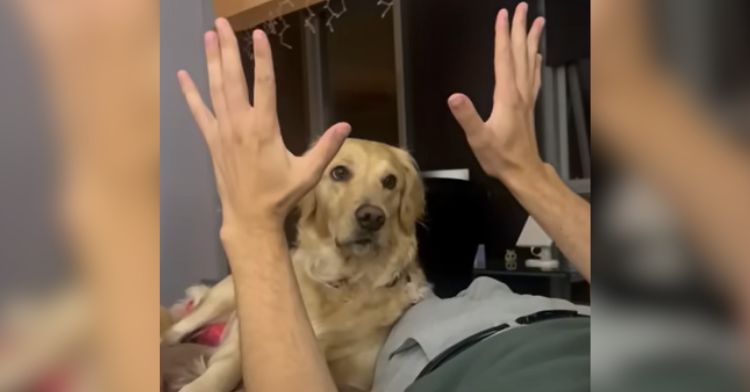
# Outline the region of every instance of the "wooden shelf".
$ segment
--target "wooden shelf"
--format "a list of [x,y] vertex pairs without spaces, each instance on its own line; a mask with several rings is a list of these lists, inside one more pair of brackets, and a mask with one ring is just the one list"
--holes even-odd
[[216,17],[227,17],[236,31],[242,31],[256,26],[271,19],[279,17],[322,2],[324,0],[214,0],[214,6]]

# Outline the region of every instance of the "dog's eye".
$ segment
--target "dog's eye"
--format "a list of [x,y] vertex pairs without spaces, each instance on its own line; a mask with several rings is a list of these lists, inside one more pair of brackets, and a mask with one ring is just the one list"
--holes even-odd
[[393,189],[395,188],[397,183],[397,179],[395,176],[391,174],[382,179],[382,185],[387,189]]
[[330,174],[331,178],[335,181],[346,181],[351,178],[351,173],[347,167],[343,166],[336,166],[331,170]]

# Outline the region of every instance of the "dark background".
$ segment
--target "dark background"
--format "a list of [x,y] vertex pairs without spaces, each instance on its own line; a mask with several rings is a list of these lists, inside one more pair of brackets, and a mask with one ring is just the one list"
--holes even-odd
[[[500,182],[485,175],[473,155],[460,128],[447,107],[446,100],[452,93],[462,92],[471,97],[481,115],[487,117],[492,107],[494,28],[496,14],[502,8],[514,9],[518,1],[407,0],[381,18],[383,10],[375,1],[346,1],[347,12],[335,19],[323,4],[285,16],[274,24],[257,26],[271,33],[287,25],[283,37],[271,34],[279,93],[279,113],[285,140],[292,152],[301,153],[321,130],[311,124],[311,107],[322,107],[326,126],[338,121],[349,121],[353,127],[352,136],[409,148],[423,171],[463,168],[470,169],[470,182],[427,179],[428,212],[419,231],[421,261],[440,295],[452,295],[466,286],[475,274],[473,260],[478,244],[485,244],[489,270],[504,269],[503,257],[508,250],[518,251],[519,265],[527,255],[524,249],[515,249],[515,243],[528,215]],[[542,45],[546,64],[551,67],[573,63],[581,65],[585,105],[588,114],[589,0],[530,1],[529,24],[539,14],[548,17]],[[565,274],[505,274],[498,276],[517,290],[550,295],[550,280],[555,278],[570,282],[570,275]],[[251,81],[253,68],[249,30],[238,34],[245,47],[245,68]],[[320,81],[322,102],[310,102],[308,92],[311,77]],[[312,73],[308,65],[311,39],[320,58],[320,68]],[[399,135],[399,110],[405,110],[406,131]],[[571,175],[580,176],[580,161],[571,161]],[[317,22],[315,35],[305,28],[305,20]],[[331,9],[342,10],[341,0],[330,2]],[[577,157],[576,143],[571,141],[571,157]],[[403,109],[398,104],[398,92],[404,95]],[[326,24],[330,17],[332,32]]]

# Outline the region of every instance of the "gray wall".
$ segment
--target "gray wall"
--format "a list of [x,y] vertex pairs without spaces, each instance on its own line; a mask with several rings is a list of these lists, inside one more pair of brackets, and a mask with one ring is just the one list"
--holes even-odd
[[228,273],[218,237],[220,221],[219,207],[209,157],[201,136],[185,104],[177,83],[175,74],[180,68],[189,71],[202,91],[206,93],[207,81],[202,41],[203,33],[212,27],[213,17],[210,0],[161,0],[161,275],[161,303],[167,305],[181,297],[185,288],[204,279],[217,279]]
[[10,293],[15,293],[57,280],[64,269],[61,249],[55,246],[56,238],[53,217],[53,190],[54,160],[52,147],[53,135],[46,121],[44,102],[31,53],[27,52],[28,44],[22,40],[23,35],[8,2],[0,2],[0,86],[0,301]]

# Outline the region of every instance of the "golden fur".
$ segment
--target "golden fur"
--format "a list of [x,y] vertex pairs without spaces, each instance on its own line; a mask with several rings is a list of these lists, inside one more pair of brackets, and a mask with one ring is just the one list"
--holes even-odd
[[[417,261],[416,225],[424,211],[424,190],[415,164],[407,152],[381,143],[354,139],[348,139],[327,169],[318,185],[301,200],[297,247],[291,251],[291,258],[306,308],[321,349],[329,363],[333,377],[339,387],[366,391],[371,388],[376,357],[392,326],[409,306],[421,299],[429,288]],[[229,334],[210,360],[206,372],[182,390],[220,392],[229,391],[241,380],[236,325],[230,325]],[[230,276],[210,290],[200,302],[194,312],[172,326],[163,336],[163,343],[175,343],[202,325],[225,316],[234,310],[233,284]],[[375,207],[384,213],[384,224],[376,232],[364,230],[357,224],[356,212],[363,204]],[[347,180],[337,180],[330,172],[343,165],[349,172]],[[396,177],[395,185],[388,188],[383,180],[390,175]]]

